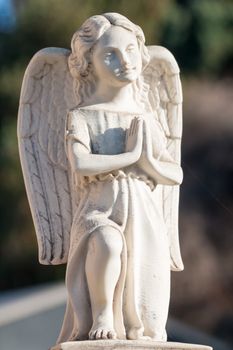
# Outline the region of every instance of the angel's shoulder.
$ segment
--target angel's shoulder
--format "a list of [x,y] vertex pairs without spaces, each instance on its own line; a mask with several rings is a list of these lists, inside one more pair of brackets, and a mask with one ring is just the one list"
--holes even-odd
[[77,107],[73,108],[69,110],[67,118],[69,119],[78,120],[84,120],[86,119],[86,115],[85,111],[79,108],[80,107]]
[[77,107],[70,109],[67,116],[67,123],[66,123],[68,131],[69,130],[76,130],[79,128],[85,127],[87,122],[86,120],[86,116],[83,110],[81,110]]

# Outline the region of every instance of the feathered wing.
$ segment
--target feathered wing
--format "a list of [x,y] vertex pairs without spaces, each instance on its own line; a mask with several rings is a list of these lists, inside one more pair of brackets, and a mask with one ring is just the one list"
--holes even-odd
[[[179,73],[179,68],[173,55],[166,49],[160,46],[149,46],[150,61],[144,72],[144,80],[149,86],[149,101],[150,107],[155,113],[162,127],[167,140],[167,149],[174,161],[180,164],[181,158],[180,154],[182,130],[182,91]],[[176,186],[162,186],[158,191],[160,195],[161,210],[163,214],[168,232],[170,245],[171,269],[177,271],[183,270],[183,264],[180,252],[178,225],[179,188],[177,184]]]
[[69,237],[75,203],[72,198],[71,184],[64,144],[65,134],[65,122],[68,111],[75,106],[75,97],[73,93],[72,79],[66,62],[71,51],[59,48],[46,48],[35,54],[28,66],[23,81],[21,93],[18,120],[18,135],[20,156],[26,188],[37,236],[39,251],[39,261],[43,264],[61,264],[66,262],[69,248]]

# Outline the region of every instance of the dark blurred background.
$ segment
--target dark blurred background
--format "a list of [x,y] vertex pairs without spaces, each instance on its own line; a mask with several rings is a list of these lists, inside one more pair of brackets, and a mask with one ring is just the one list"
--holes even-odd
[[162,0],[65,0],[0,0],[0,104],[1,108],[0,133],[0,292],[52,281],[64,279],[65,270],[64,266],[54,267],[43,266],[38,263],[36,238],[23,182],[18,153],[16,133],[17,111],[21,84],[24,72],[32,55],[42,48],[52,46],[69,48],[72,35],[85,19],[92,15],[107,12],[119,12],[141,26],[144,31],[148,44],[155,44],[167,47],[175,56],[180,67],[184,93],[184,128],[182,150],[182,164],[184,171],[184,181],[181,188],[180,211],[180,237],[185,269],[183,273],[172,273],[172,294],[170,312],[172,316],[186,323],[229,342],[233,342],[233,260],[232,256],[233,230],[233,77],[233,1],[229,0]]

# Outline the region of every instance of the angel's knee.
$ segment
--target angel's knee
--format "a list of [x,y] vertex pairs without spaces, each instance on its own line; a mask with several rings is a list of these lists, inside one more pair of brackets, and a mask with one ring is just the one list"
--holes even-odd
[[111,256],[119,256],[121,253],[123,245],[121,234],[118,231],[118,230],[112,227],[101,227],[97,229],[90,235],[90,236],[88,244],[88,250],[90,254],[99,253]]

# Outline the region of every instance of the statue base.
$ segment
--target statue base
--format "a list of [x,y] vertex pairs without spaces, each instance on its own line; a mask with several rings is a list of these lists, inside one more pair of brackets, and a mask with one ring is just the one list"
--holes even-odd
[[168,342],[159,342],[148,340],[102,340],[90,341],[78,341],[66,342],[56,345],[49,350],[104,350],[126,350],[124,349],[133,350],[191,350],[212,350],[212,347],[207,346],[203,345],[190,344],[186,343]]

